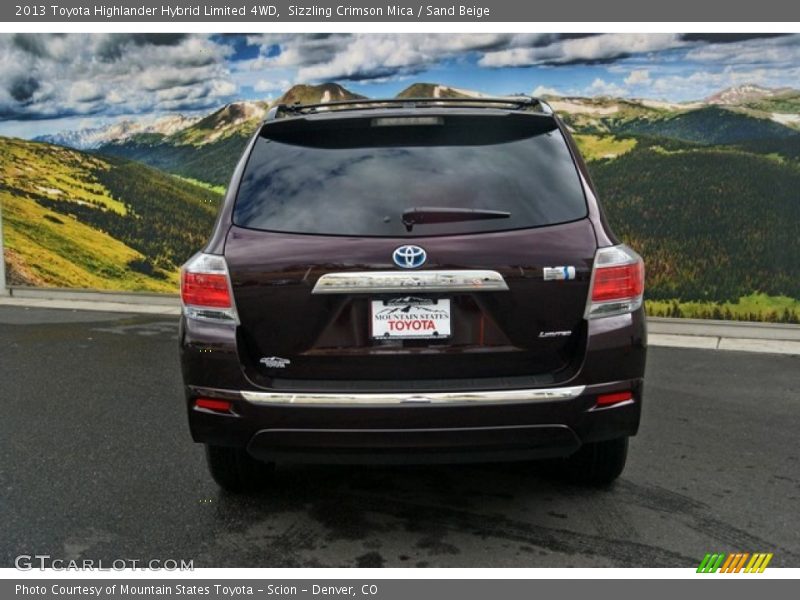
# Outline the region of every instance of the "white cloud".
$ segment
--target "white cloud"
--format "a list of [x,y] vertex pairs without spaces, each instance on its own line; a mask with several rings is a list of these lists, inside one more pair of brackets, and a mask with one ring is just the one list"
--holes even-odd
[[625,96],[629,93],[627,89],[612,82],[607,82],[600,78],[596,78],[588,88],[589,95],[614,96]]
[[[650,95],[672,99],[697,99],[729,86],[751,82],[770,87],[792,85],[800,79],[800,35],[743,40],[727,43],[676,34],[643,34],[611,33],[578,37],[553,34],[518,34],[496,33],[468,34],[263,34],[247,36],[248,43],[258,46],[258,57],[233,61],[234,47],[224,39],[205,34],[4,34],[0,34],[0,120],[130,115],[169,111],[202,111],[244,95],[276,96],[295,83],[316,83],[327,81],[383,83],[418,78],[422,72],[428,80],[441,81],[439,71],[469,75],[476,68],[547,66],[530,76],[526,71],[504,71],[495,86],[513,86],[514,90],[531,89],[536,81],[557,82],[559,89],[537,84],[533,94]],[[546,76],[556,66],[575,74],[574,80]],[[567,70],[572,64],[598,65]]]
[[662,97],[677,98],[687,100],[694,100],[701,99],[726,88],[746,84],[755,84],[767,87],[780,87],[785,86],[787,81],[800,81],[800,64],[789,68],[762,67],[756,68],[744,68],[737,66],[729,66],[719,71],[702,70],[693,72],[687,75],[669,75],[653,79],[651,90]]
[[120,104],[125,101],[125,97],[117,90],[112,90],[108,92],[106,97],[106,101],[113,105],[114,104]]
[[[398,77],[423,70],[448,59],[461,58],[466,53],[474,52],[481,53],[509,45],[546,43],[555,37],[551,34],[486,34],[341,34],[310,36],[260,36],[252,40],[261,43],[262,56],[251,65],[256,69],[297,68],[296,80],[305,82],[338,80],[385,79],[389,77]],[[276,44],[281,48],[278,56],[266,56]]]
[[188,110],[216,105],[220,98],[235,95],[237,88],[225,63],[232,51],[228,45],[216,42],[206,35],[170,34],[0,34],[0,118],[37,118],[74,115],[139,113],[178,107]]
[[522,46],[487,52],[479,61],[479,66],[490,67],[517,67],[541,64],[561,64],[579,62],[599,62],[632,55],[680,47],[686,45],[678,34],[637,34],[618,33],[614,34],[604,34],[582,38],[560,40],[544,46]]
[[532,95],[535,97],[539,97],[547,95],[552,96],[562,96],[563,94],[556,89],[552,87],[542,86],[544,85],[539,85],[533,90]]
[[237,92],[237,87],[233,82],[226,80],[218,79],[210,82],[208,88],[208,95],[212,98],[230,97]]
[[260,79],[253,86],[254,90],[261,93],[282,92],[287,90],[292,84],[291,80],[286,79],[275,81],[272,80]]
[[629,75],[624,79],[624,83],[629,86],[642,85],[646,85],[652,82],[650,76],[648,69],[636,69],[631,71]]
[[83,80],[79,80],[70,85],[67,97],[69,101],[77,103],[95,102],[103,99],[105,94],[97,83]]
[[762,65],[769,64],[774,66],[781,65],[793,66],[800,64],[800,34],[797,35],[756,39],[729,44],[715,43],[699,46],[689,51],[686,56],[687,60],[696,62],[723,65]]

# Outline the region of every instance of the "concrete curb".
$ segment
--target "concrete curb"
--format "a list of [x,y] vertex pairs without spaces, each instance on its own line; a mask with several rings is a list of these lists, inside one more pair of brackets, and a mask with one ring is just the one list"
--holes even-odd
[[[652,346],[783,354],[800,356],[800,325],[690,319],[674,319],[650,317],[648,321],[648,343]],[[181,311],[178,295],[53,289],[9,288],[10,296],[0,296],[0,306],[77,310],[89,310],[135,314],[178,316]]]
[[182,312],[178,301],[175,306],[139,304],[109,301],[53,299],[35,298],[0,297],[0,306],[13,306],[31,308],[36,308],[112,312],[135,314],[165,315],[178,316]]
[[167,294],[139,292],[104,291],[76,289],[15,287],[11,286],[8,290],[10,298],[27,299],[76,301],[121,303],[133,305],[137,307],[150,306],[165,306],[172,307],[180,305],[179,295],[175,294]]
[[800,355],[800,325],[691,319],[674,319],[650,317],[648,321],[648,341],[651,346],[662,346],[720,350],[728,350],[796,355]]
[[14,306],[74,310],[93,310],[97,311],[160,315],[179,315],[181,311],[179,296],[170,294],[133,293],[106,291],[82,290],[51,288],[41,289],[17,287],[10,287],[8,296],[0,296],[0,306]]

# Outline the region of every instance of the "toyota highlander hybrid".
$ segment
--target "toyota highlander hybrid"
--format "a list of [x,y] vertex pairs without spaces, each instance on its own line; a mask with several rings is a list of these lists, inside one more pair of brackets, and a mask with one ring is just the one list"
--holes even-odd
[[584,163],[566,127],[544,101],[526,97],[460,99],[366,100],[274,107],[245,150],[233,176],[208,244],[182,267],[180,353],[191,435],[205,445],[210,474],[224,488],[233,492],[266,485],[276,461],[403,463],[545,459],[575,480],[596,485],[611,483],[625,467],[628,438],[637,432],[641,411],[646,349],[643,260],[614,236],[606,221]]

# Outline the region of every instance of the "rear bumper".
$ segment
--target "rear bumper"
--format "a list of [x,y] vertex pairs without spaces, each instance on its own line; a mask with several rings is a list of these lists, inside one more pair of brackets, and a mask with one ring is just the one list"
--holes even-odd
[[[289,386],[288,380],[272,387],[259,386],[247,378],[237,351],[235,329],[181,320],[181,358],[190,429],[196,442],[244,448],[263,460],[290,460],[312,462],[441,462],[526,459],[570,455],[583,444],[634,435],[638,430],[642,406],[646,348],[645,312],[641,309],[632,314],[589,320],[585,352],[575,372],[561,374],[562,378],[544,376],[432,380],[332,382],[308,381]],[[230,415],[195,408],[194,401],[200,397],[230,400],[233,406]],[[601,408],[597,406],[598,395],[625,391],[633,393],[630,401]]]
[[[327,463],[413,463],[514,460],[566,456],[575,452],[584,443],[635,435],[639,426],[643,388],[641,378],[594,385],[495,391],[422,394],[373,394],[271,393],[227,390],[190,386],[186,388],[190,427],[195,441],[224,446],[246,447],[250,454],[262,460]],[[200,397],[230,400],[232,405],[231,413],[219,413],[195,407],[194,400]],[[632,400],[605,407],[597,407],[597,396],[620,391],[632,391]]]

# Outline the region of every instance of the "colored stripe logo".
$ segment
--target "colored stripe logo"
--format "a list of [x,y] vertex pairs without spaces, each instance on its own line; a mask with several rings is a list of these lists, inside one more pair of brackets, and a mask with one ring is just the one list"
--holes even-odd
[[744,553],[733,553],[729,554],[721,553],[707,553],[704,557],[697,569],[696,573],[763,573],[774,555],[771,553]]

